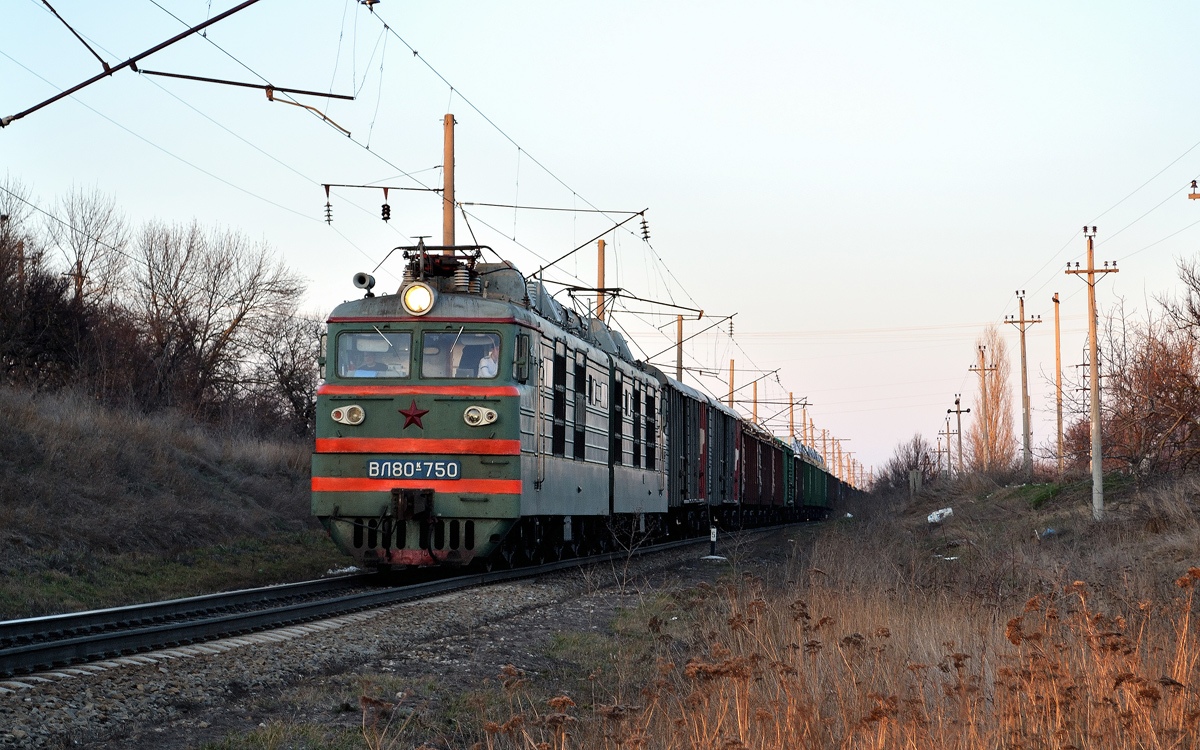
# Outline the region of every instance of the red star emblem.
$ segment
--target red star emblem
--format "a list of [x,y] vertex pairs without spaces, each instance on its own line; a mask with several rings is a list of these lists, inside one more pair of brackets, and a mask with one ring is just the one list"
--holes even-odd
[[405,417],[404,429],[414,424],[419,428],[423,429],[422,417],[428,413],[428,410],[420,410],[414,398],[408,410],[399,409],[399,413]]

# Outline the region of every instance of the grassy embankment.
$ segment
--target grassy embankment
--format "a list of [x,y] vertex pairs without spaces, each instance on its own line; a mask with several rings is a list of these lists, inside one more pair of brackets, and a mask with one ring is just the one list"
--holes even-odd
[[199,426],[178,414],[141,415],[105,408],[71,395],[38,395],[6,388],[0,394],[0,518],[0,619],[110,606],[314,577],[345,562],[308,518],[309,445],[303,441],[273,442]]
[[[604,633],[566,631],[544,647],[562,668],[534,675],[511,669],[470,694],[446,695],[417,706],[396,694],[436,694],[436,684],[408,685],[402,676],[359,676],[364,725],[361,734],[276,723],[218,747],[389,747],[568,748],[1170,748],[1200,746],[1200,647],[1194,591],[1200,577],[1200,482],[1191,479],[1147,490],[1115,477],[1108,485],[1109,520],[1091,522],[1089,482],[1004,488],[966,483],[936,486],[915,501],[872,499],[841,513],[776,570],[756,571],[735,559],[719,583],[671,591],[642,591]],[[932,528],[924,516],[945,505],[955,508],[952,519]],[[352,700],[354,683],[347,681],[343,700]]]

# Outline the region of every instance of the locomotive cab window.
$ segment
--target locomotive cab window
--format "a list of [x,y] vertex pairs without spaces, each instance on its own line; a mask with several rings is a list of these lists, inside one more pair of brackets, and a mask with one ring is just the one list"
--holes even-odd
[[408,332],[383,332],[376,330],[369,332],[344,332],[337,337],[336,370],[339,377],[348,378],[403,378],[409,376],[410,370],[412,334]]
[[450,378],[489,379],[496,378],[500,370],[500,336],[495,333],[466,332],[460,329],[442,332],[427,331],[423,334],[420,373],[422,378]]

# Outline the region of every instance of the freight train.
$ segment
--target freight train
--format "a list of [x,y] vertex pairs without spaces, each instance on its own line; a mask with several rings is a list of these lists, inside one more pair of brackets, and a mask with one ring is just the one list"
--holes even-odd
[[324,382],[318,388],[315,450],[312,460],[312,511],[341,550],[368,567],[460,566],[554,559],[611,550],[624,539],[666,539],[707,534],[710,524],[726,530],[823,517],[847,487],[827,471],[814,451],[781,441],[720,402],[633,358],[625,339],[599,319],[564,306],[509,264],[482,262],[482,246],[426,247],[403,247],[404,278],[398,293],[375,296],[369,274],[354,277],[366,297],[339,305],[329,317],[320,360]]

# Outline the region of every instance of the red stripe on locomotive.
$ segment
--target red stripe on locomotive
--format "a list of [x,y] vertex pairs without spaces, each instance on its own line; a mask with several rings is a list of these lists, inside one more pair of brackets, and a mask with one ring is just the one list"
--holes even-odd
[[358,396],[385,395],[436,395],[484,397],[517,396],[521,393],[516,386],[446,386],[392,385],[339,385],[325,384],[318,388],[317,394],[331,396],[337,395]]
[[447,453],[473,455],[520,455],[520,440],[470,439],[378,438],[317,438],[316,443],[316,453],[376,453],[421,454]]
[[353,492],[376,491],[388,492],[396,488],[431,489],[437,492],[452,494],[463,493],[520,494],[522,490],[522,480],[490,479],[428,480],[375,479],[355,477],[312,477],[312,490],[320,492],[333,492],[346,491]]

